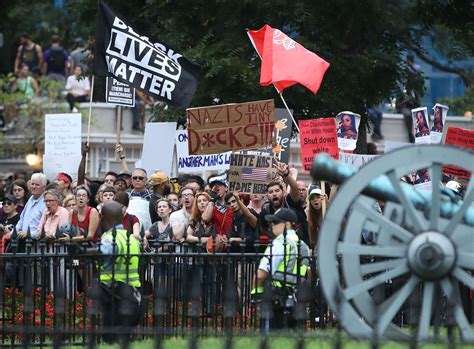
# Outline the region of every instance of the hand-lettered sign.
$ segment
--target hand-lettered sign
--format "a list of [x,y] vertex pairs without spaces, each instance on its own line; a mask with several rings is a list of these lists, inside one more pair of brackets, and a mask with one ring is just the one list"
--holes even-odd
[[[449,144],[457,147],[469,149],[474,150],[474,131],[471,130],[453,127],[448,127],[445,140],[445,144]],[[444,166],[443,169],[444,173],[448,175],[466,179],[468,179],[471,177],[471,173],[465,169],[453,166]]]
[[337,160],[339,159],[338,141],[336,133],[336,124],[334,118],[320,118],[322,119],[304,120],[300,120],[299,123],[300,133],[301,155],[303,167],[303,172],[308,173],[311,169],[312,163],[315,156],[320,153],[327,153],[332,157]]
[[242,193],[255,194],[266,194],[266,185],[277,177],[277,170],[274,165],[276,161],[274,157],[244,154],[232,154],[231,159],[231,165],[229,169],[229,191],[237,191]]
[[187,109],[189,149],[189,154],[193,155],[210,154],[223,152],[231,150],[238,150],[257,149],[271,145],[276,142],[274,137],[275,117],[275,109],[273,100],[259,101],[235,104],[230,104]]

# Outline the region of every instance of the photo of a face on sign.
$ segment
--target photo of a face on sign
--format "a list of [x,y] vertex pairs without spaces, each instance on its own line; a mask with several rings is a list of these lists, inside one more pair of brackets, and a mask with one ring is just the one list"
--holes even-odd
[[336,117],[337,131],[339,149],[344,150],[354,150],[356,146],[358,135],[358,130],[360,122],[360,115],[347,111],[339,113]]
[[442,138],[443,129],[444,127],[447,114],[449,107],[445,105],[439,104],[437,102],[433,108],[434,115],[433,116],[433,124],[431,128],[431,139],[432,143],[440,143]]
[[412,112],[413,124],[414,128],[413,130],[415,138],[415,143],[420,144],[431,144],[430,130],[430,126],[428,116],[427,109],[425,106],[420,108],[412,109],[411,112]]

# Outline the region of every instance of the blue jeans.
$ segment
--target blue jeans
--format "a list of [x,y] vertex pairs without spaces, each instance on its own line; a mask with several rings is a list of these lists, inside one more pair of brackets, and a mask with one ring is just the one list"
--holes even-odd
[[372,106],[367,109],[368,116],[372,122],[374,126],[374,130],[373,134],[379,136],[381,136],[381,134],[382,112],[381,112],[374,107]]

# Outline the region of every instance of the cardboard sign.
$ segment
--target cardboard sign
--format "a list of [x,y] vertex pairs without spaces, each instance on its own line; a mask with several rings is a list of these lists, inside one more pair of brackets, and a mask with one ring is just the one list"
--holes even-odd
[[188,148],[188,134],[187,130],[176,130],[176,144],[178,173],[194,173],[207,170],[214,170],[222,172],[228,169],[230,165],[231,152],[215,154],[199,155],[189,155]]
[[111,104],[120,105],[128,107],[135,107],[135,90],[133,87],[123,83],[111,77],[107,77],[106,82],[106,103]]
[[[448,127],[446,135],[445,144],[449,144],[457,147],[469,149],[474,151],[474,131],[465,129],[452,127]],[[470,179],[471,173],[465,169],[453,166],[444,166],[443,169],[444,173],[448,175],[466,179]]]
[[65,172],[76,178],[79,163],[82,156],[81,151],[81,143],[82,115],[78,113],[73,114],[47,114],[45,117],[45,134],[44,138],[45,148],[45,152],[43,158],[43,170],[50,180],[54,180],[58,172]]
[[339,153],[339,161],[346,164],[350,165],[358,169],[379,156],[379,155],[356,154],[350,153],[341,153],[343,152]]
[[159,170],[170,176],[172,168],[174,146],[177,122],[160,122],[158,123],[146,123],[144,136],[142,156],[139,166],[145,169],[149,177],[155,170]]
[[276,161],[275,158],[271,157],[245,154],[232,154],[230,168],[228,173],[229,183],[229,192],[236,191],[251,194],[266,194],[266,185],[277,177],[277,171],[274,165]]
[[289,163],[290,154],[291,132],[293,123],[291,117],[286,109],[282,108],[276,108],[275,111],[276,122],[275,123],[276,143],[276,147],[268,147],[264,149],[243,151],[243,153],[248,154],[266,156],[273,156],[282,162]]
[[320,118],[322,119],[304,120],[299,120],[301,153],[303,168],[303,172],[308,173],[311,169],[314,157],[320,153],[327,153],[332,157],[337,160],[339,159],[338,141],[337,140],[335,118]]
[[188,130],[189,144],[189,154],[193,155],[212,154],[221,152],[262,148],[274,144],[275,140],[273,132],[275,125],[275,109],[273,100],[260,101],[235,104],[231,104],[187,109]]

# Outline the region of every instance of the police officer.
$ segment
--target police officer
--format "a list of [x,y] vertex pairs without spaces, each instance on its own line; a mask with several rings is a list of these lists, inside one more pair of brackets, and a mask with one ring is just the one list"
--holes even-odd
[[99,250],[103,256],[99,260],[99,277],[101,285],[101,302],[103,309],[103,328],[104,332],[103,339],[110,344],[116,340],[127,341],[134,329],[139,323],[141,317],[142,299],[138,269],[140,250],[140,243],[122,226],[122,207],[118,202],[110,201],[104,204],[101,213],[101,226],[103,233],[101,238]]
[[291,316],[291,312],[296,300],[296,288],[303,280],[309,270],[309,261],[310,251],[306,243],[299,239],[294,228],[298,222],[298,218],[292,209],[282,208],[274,214],[265,216],[265,219],[270,223],[272,232],[275,237],[271,245],[267,247],[261,260],[253,284],[253,288],[251,294],[256,298],[264,292],[264,282],[270,274],[272,283],[265,283],[267,285],[271,284],[272,290],[272,296],[273,316],[270,321],[270,327],[274,329],[289,327],[294,327],[296,323],[295,319]]

